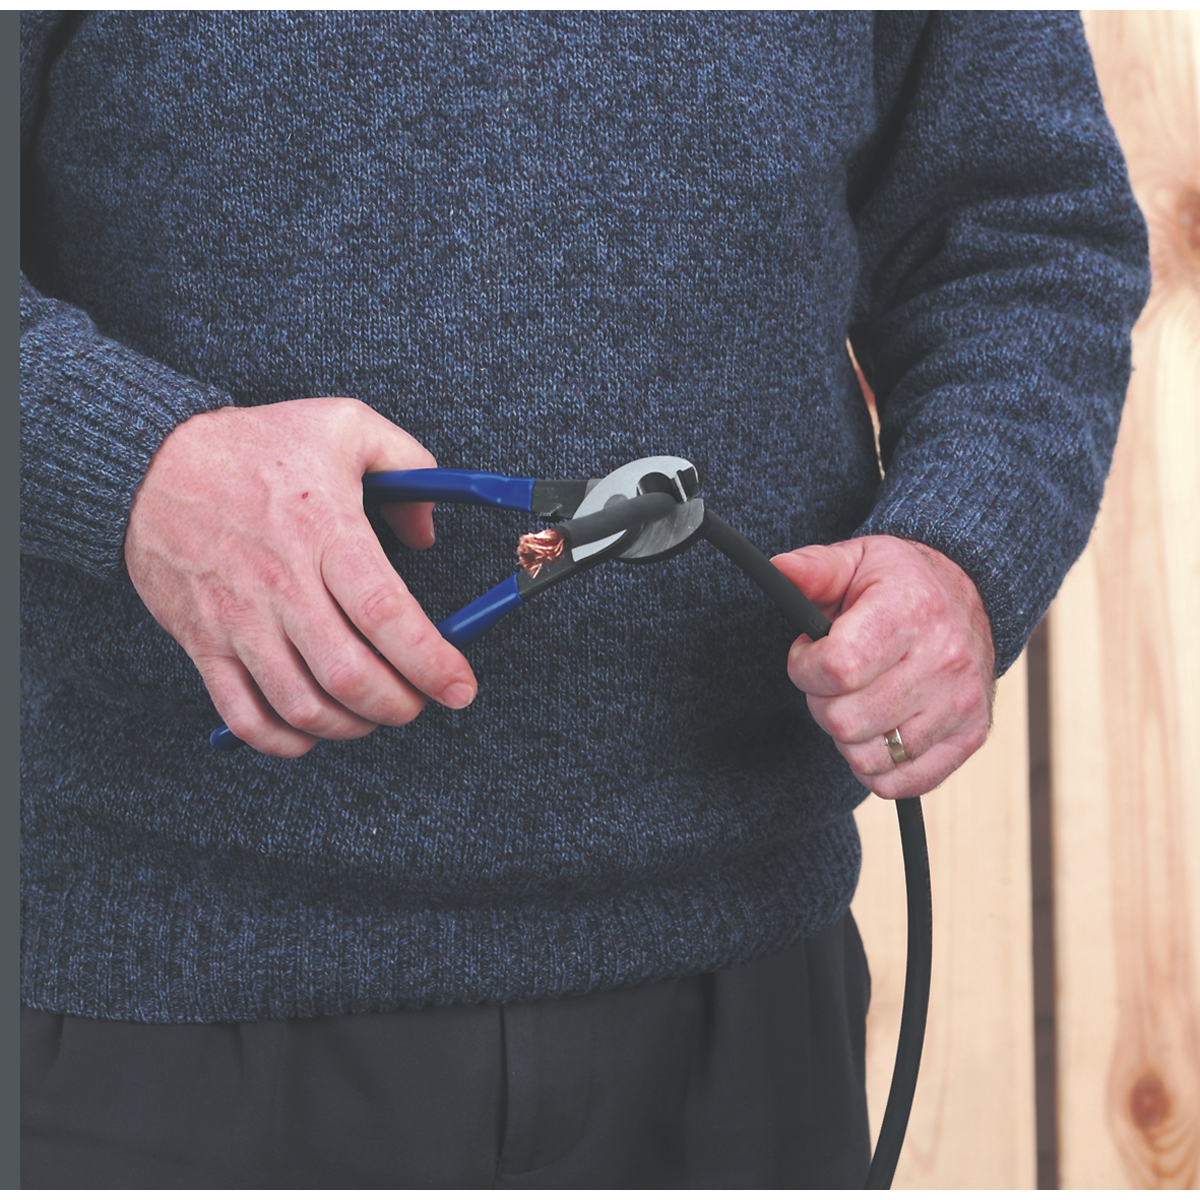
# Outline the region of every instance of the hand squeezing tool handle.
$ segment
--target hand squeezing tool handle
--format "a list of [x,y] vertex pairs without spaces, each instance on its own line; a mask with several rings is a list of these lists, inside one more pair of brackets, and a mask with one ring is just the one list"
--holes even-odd
[[[704,516],[703,502],[698,498],[699,476],[691,462],[672,456],[654,456],[626,464],[601,479],[548,480],[471,471],[434,468],[377,473],[363,477],[364,501],[377,503],[444,502],[529,512],[556,521],[571,534],[571,544],[558,558],[535,569],[520,570],[436,625],[439,634],[460,650],[483,635],[506,614],[553,585],[579,572],[615,557],[630,562],[649,563],[679,552],[698,539]],[[213,749],[232,750],[243,744],[224,724],[209,735]]]

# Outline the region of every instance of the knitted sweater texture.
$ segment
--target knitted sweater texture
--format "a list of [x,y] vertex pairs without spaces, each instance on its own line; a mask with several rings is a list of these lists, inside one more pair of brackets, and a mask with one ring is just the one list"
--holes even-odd
[[[874,532],[921,540],[960,562],[984,597],[1002,671],[1016,656],[1090,532],[1112,451],[1129,368],[1128,332],[1149,286],[1144,232],[1074,16],[1023,13],[438,14],[343,12],[25,14],[22,23],[23,1000],[38,1009],[153,1022],[240,1020],[545,997],[680,976],[752,959],[822,930],[847,908],[859,869],[852,811],[864,794],[784,674],[790,632],[777,612],[706,545],[651,568],[608,564],[511,615],[468,652],[482,687],[464,712],[431,707],[410,726],[319,747],[294,762],[207,749],[216,716],[192,662],[142,607],[123,566],[123,532],[135,491],[163,437],[199,411],[312,396],[355,395],[409,431],[448,465],[540,477],[594,477],[645,454],[682,454],[704,470],[706,502],[768,552]],[[520,517],[441,506],[436,548],[406,552],[379,526],[396,568],[436,621],[511,573]],[[884,477],[845,343],[849,336],[879,400]]]

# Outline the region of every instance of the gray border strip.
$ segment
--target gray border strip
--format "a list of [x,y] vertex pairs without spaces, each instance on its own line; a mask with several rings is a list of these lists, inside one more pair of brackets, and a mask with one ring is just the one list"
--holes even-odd
[[[5,993],[12,997],[0,1044],[0,1189],[19,1188],[19,803],[19,573],[12,570],[0,574],[0,598],[7,634],[0,657],[0,680],[4,681],[0,702],[0,729],[9,784],[0,788],[4,837],[0,835],[0,873],[6,897],[0,927],[0,951]],[[19,66],[19,11],[0,10],[0,43],[10,67],[0,71],[0,78],[10,98],[3,105],[2,139],[5,157],[16,168],[19,163],[19,121],[20,99]],[[9,508],[9,522],[19,549],[19,344],[4,352],[4,377],[9,379],[10,399],[5,406],[14,423],[11,436],[0,441],[0,454],[10,467],[0,467],[0,480],[8,480],[3,506]],[[2,240],[4,263],[0,276],[10,279],[9,317],[3,321],[14,333],[19,327],[19,293],[16,279],[19,269],[19,169],[5,172],[0,190],[0,218],[5,233]]]

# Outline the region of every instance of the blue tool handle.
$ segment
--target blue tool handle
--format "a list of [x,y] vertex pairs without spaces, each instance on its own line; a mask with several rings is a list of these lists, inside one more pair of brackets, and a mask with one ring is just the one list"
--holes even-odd
[[363,480],[364,499],[380,502],[443,501],[532,512],[532,492],[537,479],[512,477],[477,471],[432,468],[384,472],[366,475]]
[[461,649],[483,635],[505,614],[524,603],[518,591],[519,571],[438,624],[437,628],[440,634],[455,647]]
[[227,725],[223,724],[210,733],[210,746],[214,749],[224,751],[233,750],[245,744],[237,736],[233,734]]
[[[437,625],[438,632],[452,645],[460,650],[486,633],[503,615],[524,603],[518,591],[518,572]],[[233,750],[244,744],[226,725],[221,725],[210,734],[210,746],[217,750]]]

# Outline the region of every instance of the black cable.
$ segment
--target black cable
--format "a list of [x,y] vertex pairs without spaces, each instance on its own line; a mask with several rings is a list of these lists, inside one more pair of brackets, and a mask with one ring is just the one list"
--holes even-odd
[[865,1185],[867,1189],[889,1189],[903,1144],[916,1086],[923,1044],[930,990],[932,959],[932,906],[928,852],[920,798],[902,798],[895,801],[900,829],[907,896],[907,956],[905,985],[901,1022],[892,1082],[882,1124]]
[[[869,1189],[889,1189],[903,1143],[914,1095],[923,1045],[930,988],[932,957],[932,907],[928,854],[920,797],[896,800],[905,870],[908,920],[906,978],[900,1030],[893,1076],[884,1117],[865,1185]],[[832,624],[751,542],[721,519],[706,511],[701,534],[766,593],[795,627],[816,640],[828,634]]]
[[818,608],[775,567],[765,555],[746,538],[706,508],[701,534],[757,584],[780,609],[792,625],[815,640],[823,637],[831,630],[831,623]]
[[571,546],[582,546],[609,536],[643,526],[651,521],[671,514],[677,506],[676,496],[667,493],[649,492],[626,499],[614,500],[601,510],[585,516],[566,519],[552,526],[565,536]]

